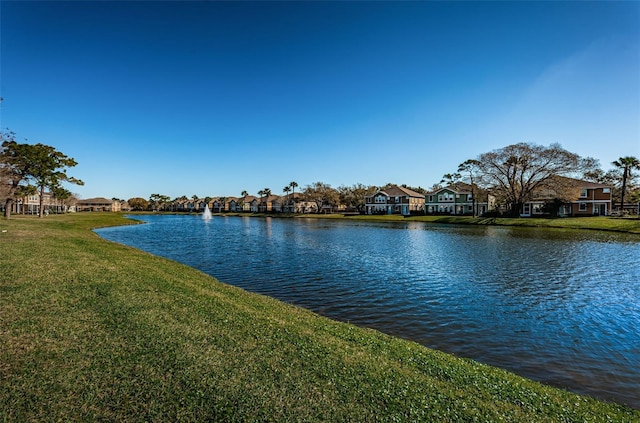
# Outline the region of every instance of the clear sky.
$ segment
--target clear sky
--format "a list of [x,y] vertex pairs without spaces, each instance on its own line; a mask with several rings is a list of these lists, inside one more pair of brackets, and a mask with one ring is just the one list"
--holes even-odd
[[0,70],[1,126],[16,132],[19,139],[52,145],[80,163],[68,173],[85,181],[85,187],[69,187],[81,197],[146,197],[154,193],[171,196],[239,196],[243,189],[254,195],[264,187],[279,195],[291,180],[303,187],[319,180],[335,187],[354,184],[381,185],[389,182],[429,188],[465,160],[516,142],[559,143],[571,152],[599,159],[605,171],[618,156],[640,156],[640,2],[318,2],[1,1]]

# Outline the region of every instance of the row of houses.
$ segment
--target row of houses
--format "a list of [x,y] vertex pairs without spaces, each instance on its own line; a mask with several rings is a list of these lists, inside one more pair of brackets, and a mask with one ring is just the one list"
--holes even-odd
[[[373,194],[364,198],[364,206],[358,211],[367,214],[396,214],[404,216],[422,214],[483,215],[489,212],[501,211],[494,196],[486,192],[479,198],[474,198],[474,191],[470,185],[463,183],[457,183],[425,194],[397,185],[389,186],[378,190]],[[273,213],[300,213],[349,212],[346,206],[325,204],[319,205],[314,202],[306,201],[300,192],[281,196],[273,195],[262,197],[251,196],[214,198],[209,201],[193,199],[185,199],[165,205],[164,210],[179,212],[194,212],[203,211],[207,206],[213,213],[228,212]],[[571,185],[576,195],[576,199],[557,205],[554,210],[548,206],[554,202],[556,193],[542,190],[530,201],[523,204],[520,216],[531,217],[553,214],[563,216],[578,216],[609,215],[612,210],[612,186],[567,178],[563,178],[563,183]]]
[[[486,192],[474,195],[471,185],[458,183],[424,194],[405,187],[394,185],[383,188],[364,198],[364,206],[357,211],[367,214],[395,214],[407,216],[421,214],[482,215],[490,212],[501,211],[494,196]],[[275,195],[260,197],[249,195],[241,197],[221,197],[208,200],[202,199],[182,199],[161,205],[160,210],[174,212],[202,212],[207,206],[213,213],[232,212],[263,213],[314,213],[355,211],[349,210],[343,205],[318,204],[304,199],[304,195],[300,193],[293,193],[281,196]],[[558,204],[553,190],[540,190],[532,200],[523,204],[520,216],[531,217],[548,215],[577,216],[610,215],[612,210],[612,191],[611,186],[573,179],[563,178],[564,182],[574,186],[575,198]],[[57,213],[79,211],[107,212],[130,211],[128,203],[101,197],[78,200],[73,205],[66,205],[53,198],[46,192],[43,203],[46,211]],[[38,194],[15,201],[13,213],[38,214],[40,203]]]
[[[122,202],[100,197],[96,198],[77,200],[71,203],[55,199],[49,192],[45,192],[43,198],[42,205],[45,213],[64,213],[80,211],[95,211],[106,212],[129,211],[127,203]],[[11,212],[17,214],[39,214],[40,208],[40,195],[36,194],[17,199],[13,204]]]
[[241,197],[224,197],[214,198],[208,201],[201,199],[185,199],[172,202],[163,206],[162,210],[176,212],[196,212],[204,210],[207,206],[213,213],[234,212],[261,213],[316,213],[330,210],[330,206],[322,206],[319,210],[317,203],[304,200],[300,193],[294,193],[281,196],[275,195],[260,197],[249,195]]
[[[475,198],[471,185],[458,183],[424,194],[399,186],[393,186],[380,190],[365,199],[365,209],[367,214],[399,214],[403,215],[420,214],[483,215],[489,212],[502,211],[496,203],[496,197],[486,192],[479,198]],[[538,217],[547,215],[570,216],[603,216],[610,215],[612,210],[612,186],[568,178],[562,178],[562,184],[571,186],[576,194],[574,198],[557,204],[557,193],[550,189],[539,190],[534,196],[532,200],[524,203],[520,212],[520,217]]]

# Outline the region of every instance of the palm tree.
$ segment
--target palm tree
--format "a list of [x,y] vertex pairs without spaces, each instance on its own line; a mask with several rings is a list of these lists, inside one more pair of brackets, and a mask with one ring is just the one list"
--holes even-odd
[[622,179],[620,211],[622,213],[624,209],[624,199],[626,192],[627,185],[627,181],[632,178],[632,169],[640,170],[640,161],[638,158],[631,156],[627,156],[625,157],[621,157],[617,160],[611,163],[616,167],[623,170]]
[[[291,190],[291,187],[288,185],[283,188],[283,192],[284,192],[286,197],[288,198],[288,195]],[[289,201],[287,201],[287,204],[289,204]]]
[[264,211],[267,212],[268,210],[267,204],[268,202],[268,197],[271,196],[272,193],[270,188],[265,188],[262,190],[265,197],[264,207]]
[[261,190],[257,192],[260,197],[260,203],[258,207],[258,211],[260,211],[260,207],[262,203],[262,198],[265,194],[265,190]]
[[228,199],[227,197],[220,197],[219,200],[221,204],[221,206],[219,210],[219,212],[224,212],[226,204],[226,203]]
[[[241,210],[239,211],[245,211],[244,208],[245,200],[248,195],[248,191],[244,190],[241,193],[241,199],[240,199],[238,204]],[[237,208],[236,211],[238,211]]]
[[289,187],[291,187],[292,191],[292,196],[293,202],[294,208],[293,206],[293,211],[295,214],[295,187],[298,187],[298,183],[294,181],[292,181],[289,183]]

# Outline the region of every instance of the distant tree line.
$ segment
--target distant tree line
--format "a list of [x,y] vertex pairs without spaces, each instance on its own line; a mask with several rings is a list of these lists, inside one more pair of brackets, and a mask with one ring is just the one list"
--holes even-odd
[[[555,207],[576,198],[576,186],[559,177],[574,178],[613,186],[612,199],[622,211],[624,202],[640,202],[640,188],[638,181],[639,159],[629,156],[620,158],[612,163],[614,167],[606,172],[601,169],[598,160],[590,157],[583,157],[563,149],[558,143],[545,146],[528,143],[518,143],[485,153],[460,163],[454,172],[445,174],[442,179],[427,190],[421,187],[411,187],[404,184],[396,184],[423,194],[435,191],[446,186],[455,186],[463,183],[470,188],[474,203],[473,212],[475,216],[477,200],[491,193],[496,199],[497,204],[511,216],[518,216],[524,204],[532,199],[536,192],[544,190],[554,193],[555,197],[548,206]],[[295,200],[314,203],[318,212],[342,205],[348,210],[364,212],[365,198],[374,194],[378,190],[395,184],[389,183],[384,186],[373,186],[360,183],[334,188],[324,182],[315,182],[303,188]],[[167,196],[152,194],[148,200],[139,197],[128,200],[129,206],[136,210],[159,210],[168,204],[189,200],[186,196],[170,200]],[[261,201],[273,195],[271,188],[264,188],[257,193]],[[295,181],[283,188],[285,198],[299,185]],[[229,197],[219,197],[225,205]],[[208,203],[213,198],[205,196],[204,200]],[[249,194],[243,191],[239,199]],[[194,195],[192,201],[202,200]]]
[[[558,176],[570,177],[613,186],[613,199],[622,211],[625,203],[640,202],[640,187],[638,183],[640,167],[640,160],[632,156],[624,156],[612,162],[613,168],[604,172],[595,158],[580,156],[564,149],[558,144],[552,144],[548,147],[529,143],[519,143],[481,154],[458,165],[454,172],[445,174],[439,183],[433,184],[429,190],[404,184],[397,185],[425,194],[446,186],[465,183],[471,190],[474,201],[489,191],[510,215],[518,216],[523,204],[531,200],[536,192],[544,189],[553,190],[559,203],[575,197],[574,187],[558,184]],[[9,219],[12,205],[17,199],[40,193],[40,217],[43,211],[42,203],[46,189],[57,199],[62,200],[70,197],[71,193],[63,187],[62,183],[83,185],[82,181],[66,174],[67,168],[77,166],[76,161],[48,145],[16,142],[14,132],[4,131],[0,133],[0,200],[4,201],[4,216]],[[301,189],[296,197],[297,182],[292,181],[282,189],[283,196],[291,201],[314,203],[316,211],[333,210],[340,204],[349,210],[364,212],[365,198],[374,194],[378,190],[395,184],[389,183],[381,187],[359,183],[349,186],[344,185],[337,188],[322,182],[314,182]],[[213,197],[183,196],[173,199],[165,195],[154,193],[147,199],[136,197],[126,200],[132,210],[162,210],[172,203],[191,200],[210,202]],[[261,201],[273,196],[271,188],[264,188],[257,193]],[[226,204],[230,197],[217,197],[217,201]],[[238,198],[244,198],[249,194],[245,189]]]

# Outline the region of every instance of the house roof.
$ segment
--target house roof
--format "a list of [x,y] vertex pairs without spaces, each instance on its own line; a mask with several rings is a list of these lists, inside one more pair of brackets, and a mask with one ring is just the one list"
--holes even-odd
[[103,197],[97,197],[93,198],[85,199],[78,200],[77,199],[76,204],[106,204],[111,205],[115,202],[114,201]]
[[556,176],[553,178],[556,178],[567,182],[574,183],[577,187],[589,189],[606,188],[610,188],[611,185],[604,184],[587,181],[578,179],[561,176]]
[[427,195],[434,195],[444,190],[452,191],[456,194],[462,194],[460,193],[470,194],[472,193],[470,185],[462,182],[460,182],[453,185],[449,185],[431,192],[428,192]]
[[424,195],[413,190],[395,185],[396,186],[390,186],[385,188],[378,191],[378,193],[382,193],[390,197],[395,196],[406,196],[424,198]]
[[277,200],[281,197],[277,195],[271,195],[267,197],[262,197],[259,199],[263,204],[266,200],[266,202],[272,202]]

